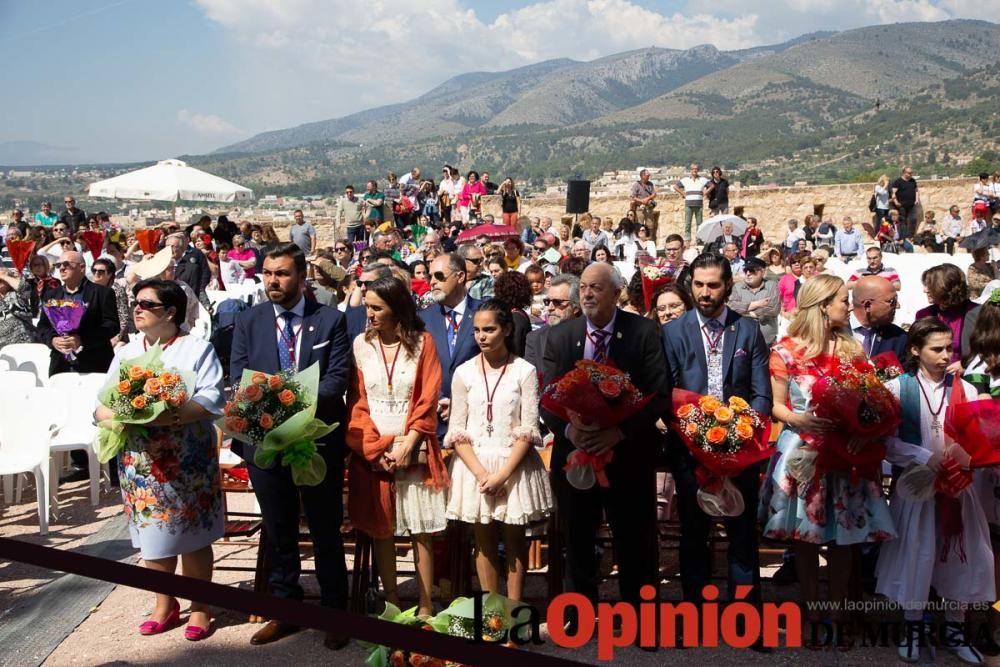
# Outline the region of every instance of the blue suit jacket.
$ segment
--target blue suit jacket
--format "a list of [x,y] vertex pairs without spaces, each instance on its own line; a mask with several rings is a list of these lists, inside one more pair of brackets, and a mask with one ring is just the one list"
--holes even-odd
[[357,306],[349,306],[344,312],[346,323],[349,348],[353,345],[354,339],[360,334],[365,332],[367,325],[367,315],[365,305],[359,305]]
[[884,352],[891,351],[897,355],[900,364],[905,363],[907,358],[907,332],[895,324],[890,324],[877,331],[877,337],[872,347],[871,354],[872,357]]
[[[769,351],[756,321],[741,316],[728,308],[722,349],[724,397],[737,396],[748,401],[753,409],[764,415],[771,415],[772,395],[769,368]],[[674,387],[702,394],[707,394],[707,362],[702,334],[697,313],[690,310],[679,318],[662,326],[662,340],[668,364],[672,374]]]
[[[441,305],[435,304],[419,311],[418,315],[425,324],[427,330],[433,338],[442,369],[441,398],[451,398],[452,374],[461,364],[475,356],[480,351],[473,337],[473,317],[481,301],[467,296],[465,312],[460,324],[456,340],[454,354],[449,354],[447,324]],[[438,434],[441,438],[447,430],[447,422],[439,421]]]
[[[346,412],[344,396],[347,391],[350,355],[345,316],[339,311],[306,298],[297,359],[298,370],[303,370],[315,363],[319,364],[320,376],[315,417],[327,423],[340,423],[339,427],[322,441],[327,444],[319,450],[329,461],[343,457],[343,442],[346,429]],[[276,318],[273,305],[268,301],[238,315],[234,329],[230,367],[232,381],[238,383],[245,369],[272,374],[281,371],[277,348]],[[252,461],[254,446],[233,444],[234,452]]]

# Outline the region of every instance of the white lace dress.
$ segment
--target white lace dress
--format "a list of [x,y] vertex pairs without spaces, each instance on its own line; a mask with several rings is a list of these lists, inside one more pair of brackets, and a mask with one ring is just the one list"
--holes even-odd
[[475,477],[459,456],[453,456],[452,481],[446,518],[471,523],[489,524],[493,521],[514,525],[525,525],[546,518],[553,508],[553,498],[547,474],[536,449],[541,443],[538,428],[538,381],[536,369],[522,358],[515,357],[504,372],[486,366],[486,376],[490,389],[494,388],[492,434],[488,430],[487,413],[487,390],[483,375],[481,356],[477,356],[458,367],[453,377],[451,412],[445,447],[452,447],[463,440],[471,441],[477,458],[490,474],[499,471],[507,461],[514,441],[522,437],[528,437],[532,445],[501,493],[491,496],[482,495]]
[[[412,358],[404,350],[400,349],[398,358],[392,371],[392,392],[389,391],[388,373],[383,362],[377,339],[369,342],[363,334],[354,339],[354,355],[357,366],[362,369],[371,418],[381,435],[403,435],[413,396],[413,389],[420,352],[419,345]],[[442,532],[446,527],[446,496],[444,491],[431,488],[424,484],[425,465],[414,465],[395,472],[396,503],[395,512],[395,534],[400,536]],[[386,355],[390,360],[397,345],[385,347]]]

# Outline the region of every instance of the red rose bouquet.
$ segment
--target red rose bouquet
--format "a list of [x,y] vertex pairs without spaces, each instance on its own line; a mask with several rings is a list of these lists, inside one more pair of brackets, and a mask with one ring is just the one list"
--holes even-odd
[[297,373],[289,371],[271,375],[248,369],[244,372],[234,399],[225,405],[225,417],[218,422],[221,429],[232,438],[257,446],[253,461],[260,467],[267,468],[279,459],[283,465],[290,466],[294,484],[301,486],[316,486],[326,477],[326,462],[317,452],[316,440],[333,431],[339,424],[328,425],[315,417],[319,379],[319,365],[314,364],[307,369]]
[[879,354],[871,358],[871,363],[874,368],[876,376],[883,384],[902,375],[904,371],[895,352],[888,351]]
[[[628,375],[615,367],[586,360],[577,361],[575,367],[544,389],[540,406],[568,423],[580,419],[580,415],[590,423],[601,429],[611,428],[639,412],[651,400],[652,396],[644,396],[629,379]],[[590,488],[597,482],[606,487],[609,483],[603,470],[612,458],[612,451],[597,457],[577,448],[568,457],[566,467],[568,481],[576,488],[583,490]]]
[[770,457],[770,419],[754,411],[744,399],[733,396],[725,403],[711,396],[702,396],[692,392],[675,389],[673,395],[674,413],[678,420],[672,426],[698,463],[695,474],[699,489],[697,495],[698,504],[709,516],[739,516],[744,510],[743,497],[729,479],[740,474],[749,466]]
[[668,262],[663,262],[658,264],[652,264],[642,267],[640,271],[645,307],[645,311],[649,312],[653,295],[659,287],[674,282],[679,271],[678,266]]
[[801,433],[806,445],[789,455],[788,472],[799,481],[805,484],[814,477],[832,471],[849,473],[852,484],[863,478],[877,482],[881,480],[881,463],[886,453],[885,440],[895,432],[901,421],[901,407],[899,402],[880,380],[875,366],[862,356],[846,362],[834,357],[824,356],[815,361],[821,375],[812,387],[812,403],[815,415],[832,421],[837,427],[834,431],[823,433]]

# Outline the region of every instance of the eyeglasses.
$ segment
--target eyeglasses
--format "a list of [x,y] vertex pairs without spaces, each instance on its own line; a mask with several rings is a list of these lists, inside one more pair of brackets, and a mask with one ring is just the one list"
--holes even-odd
[[440,282],[444,282],[448,280],[453,274],[446,274],[442,271],[438,271],[431,274],[432,278]]
[[556,308],[563,308],[571,302],[567,299],[557,299],[543,298],[542,301],[543,305],[547,307],[552,306]]
[[548,247],[540,247],[536,246],[532,248],[534,252],[536,252],[541,253],[546,251]]
[[96,276],[97,275],[102,275],[107,274],[110,272],[108,270],[104,269],[92,269],[92,274]]
[[71,204],[75,203],[75,201],[70,199],[71,200],[65,200],[64,203],[67,204]]
[[68,269],[78,264],[71,262],[58,262],[53,265],[57,270]]
[[484,259],[485,258],[479,257],[481,258],[466,258],[465,261],[470,262],[472,262],[474,265],[479,266],[483,263]]
[[334,250],[334,252],[347,252],[348,249],[345,247],[335,247]]
[[135,304],[134,309],[138,310],[147,311],[152,311],[164,307],[164,304],[148,300],[138,300]]

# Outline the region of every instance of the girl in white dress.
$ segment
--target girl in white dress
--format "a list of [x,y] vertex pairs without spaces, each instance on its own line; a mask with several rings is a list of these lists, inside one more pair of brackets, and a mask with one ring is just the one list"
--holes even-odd
[[367,332],[356,337],[352,346],[356,370],[348,391],[349,420],[345,439],[352,452],[348,475],[348,510],[353,525],[374,539],[376,564],[388,601],[398,606],[394,535],[412,537],[419,593],[418,616],[432,614],[433,555],[432,535],[446,529],[445,508],[448,477],[436,439],[438,397],[441,383],[441,367],[433,341],[418,317],[408,287],[396,278],[388,277],[371,282],[364,296],[369,325]]
[[454,447],[457,456],[452,469],[452,486],[447,511],[447,518],[473,524],[477,551],[476,567],[482,590],[500,593],[498,541],[501,531],[507,554],[507,596],[515,600],[522,600],[527,554],[525,531],[528,524],[546,518],[552,509],[553,501],[547,474],[535,448],[541,444],[538,428],[538,379],[534,366],[510,352],[513,325],[510,306],[493,298],[480,306],[474,317],[474,335],[482,353],[458,367],[453,377],[451,413],[445,447]]
[[[887,461],[906,468],[897,482],[890,509],[899,538],[883,545],[876,570],[877,592],[902,605],[907,626],[907,641],[899,647],[899,657],[906,662],[920,661],[923,610],[932,586],[943,600],[968,603],[993,601],[995,597],[993,557],[986,517],[974,486],[968,486],[954,499],[942,494],[923,499],[908,492],[907,476],[922,465],[936,472],[948,455],[943,426],[947,408],[959,384],[967,400],[976,400],[976,388],[961,379],[948,376],[946,370],[951,361],[952,333],[949,326],[929,316],[915,322],[909,330],[908,345],[912,371],[887,383],[887,387],[899,398],[902,406],[902,423],[896,435],[887,441]],[[963,662],[982,665],[983,655],[967,643],[963,631],[965,610],[948,608],[945,613],[944,646]],[[960,529],[957,535],[945,535],[946,523],[941,516],[960,516]]]

